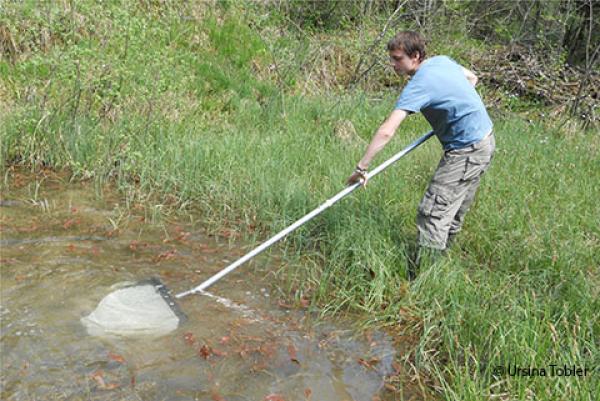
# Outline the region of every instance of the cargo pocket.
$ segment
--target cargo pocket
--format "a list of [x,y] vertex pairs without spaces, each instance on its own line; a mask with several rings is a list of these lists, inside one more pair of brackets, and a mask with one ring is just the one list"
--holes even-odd
[[445,194],[437,193],[439,194],[434,193],[428,189],[425,194],[423,198],[419,207],[419,213],[424,216],[430,216],[436,218],[442,218],[447,212],[450,206],[450,201]]
[[491,156],[469,156],[466,160],[464,173],[461,181],[468,181],[477,178],[484,173],[491,160]]

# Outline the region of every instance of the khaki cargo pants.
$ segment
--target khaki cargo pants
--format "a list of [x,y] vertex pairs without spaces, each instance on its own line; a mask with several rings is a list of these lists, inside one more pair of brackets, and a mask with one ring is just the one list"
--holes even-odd
[[455,235],[460,231],[465,215],[474,200],[482,176],[488,169],[492,159],[495,148],[495,140],[492,132],[478,143],[459,149],[446,151],[438,166],[418,209],[417,222],[420,246],[442,250],[446,249],[448,237]]

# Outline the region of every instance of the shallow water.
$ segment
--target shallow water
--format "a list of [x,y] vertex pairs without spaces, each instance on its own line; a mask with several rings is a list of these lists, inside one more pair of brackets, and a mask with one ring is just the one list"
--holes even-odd
[[181,222],[151,223],[142,209],[125,207],[119,197],[107,190],[98,198],[93,186],[66,184],[56,177],[47,179],[41,186],[30,178],[13,177],[8,188],[4,187],[0,204],[1,246],[0,341],[2,357],[1,399],[8,400],[218,400],[316,401],[394,399],[383,388],[383,377],[393,373],[394,348],[390,339],[382,333],[359,334],[344,322],[314,322],[305,311],[283,306],[269,285],[269,272],[278,268],[276,256],[262,256],[221,280],[210,289],[212,296],[192,295],[178,301],[188,320],[174,331],[161,337],[95,337],[88,334],[79,320],[94,310],[102,298],[123,283],[158,277],[175,293],[192,288],[249,250],[251,246],[233,243],[228,232],[224,238],[206,236],[199,225]]

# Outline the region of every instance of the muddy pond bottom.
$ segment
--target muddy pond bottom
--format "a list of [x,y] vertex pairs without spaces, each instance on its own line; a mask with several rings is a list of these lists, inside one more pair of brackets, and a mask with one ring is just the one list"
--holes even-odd
[[185,291],[221,269],[257,244],[238,244],[230,233],[220,238],[206,236],[197,222],[152,222],[152,210],[127,207],[114,193],[105,190],[100,198],[93,186],[67,185],[58,178],[48,179],[42,184],[34,179],[17,182],[13,177],[11,186],[3,188],[0,203],[1,254],[0,331],[1,360],[0,399],[7,400],[164,400],[368,401],[387,398],[383,386],[385,376],[393,373],[394,348],[390,338],[380,332],[358,333],[342,321],[313,321],[306,312],[286,306],[268,283],[273,277],[268,273],[279,268],[276,255],[262,256],[211,287],[209,295],[191,295],[177,301],[188,319],[162,335],[138,336],[90,335],[80,320],[93,311],[105,296],[121,286],[158,276],[173,292]]

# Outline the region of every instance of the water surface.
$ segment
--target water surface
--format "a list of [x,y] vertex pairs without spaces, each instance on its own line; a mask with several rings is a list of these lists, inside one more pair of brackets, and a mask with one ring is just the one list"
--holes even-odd
[[201,225],[183,221],[152,222],[149,210],[125,204],[117,194],[105,189],[100,197],[93,185],[68,184],[55,175],[42,182],[16,174],[4,188],[0,205],[1,251],[0,341],[2,356],[1,398],[5,400],[256,400],[279,401],[283,400],[364,401],[395,398],[383,389],[384,377],[394,373],[394,348],[389,338],[381,333],[359,333],[348,323],[308,319],[307,312],[285,306],[270,285],[272,271],[279,268],[276,257],[264,255],[221,280],[210,289],[214,297],[193,295],[178,301],[188,320],[173,332],[159,337],[95,337],[87,333],[79,319],[94,310],[102,298],[123,283],[158,277],[175,293],[192,288],[251,249],[252,245],[236,243],[228,231],[221,237],[211,237],[203,233]]

